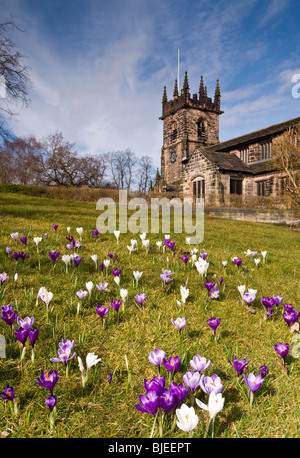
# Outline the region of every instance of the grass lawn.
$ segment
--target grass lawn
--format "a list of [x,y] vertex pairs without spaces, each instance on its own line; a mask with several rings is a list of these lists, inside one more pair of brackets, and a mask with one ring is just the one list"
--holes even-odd
[[[147,254],[138,234],[121,234],[118,245],[114,234],[100,235],[96,241],[91,231],[96,228],[97,209],[95,204],[8,194],[1,194],[0,272],[6,272],[9,277],[0,287],[0,306],[11,304],[21,318],[34,316],[34,325],[40,331],[35,346],[35,359],[31,361],[31,345],[27,339],[25,357],[21,360],[22,345],[11,333],[11,327],[0,319],[0,332],[6,338],[6,358],[0,358],[0,392],[8,385],[13,386],[18,404],[18,415],[10,411],[10,401],[0,400],[0,435],[16,438],[24,437],[147,438],[151,433],[154,417],[136,409],[140,394],[145,394],[144,379],[150,380],[158,374],[158,368],[148,361],[149,354],[156,348],[165,351],[167,358],[179,356],[181,364],[173,379],[177,383],[183,383],[183,375],[191,369],[190,361],[197,353],[212,363],[203,373],[207,375],[218,374],[223,384],[224,409],[215,417],[214,427],[209,429],[208,436],[223,438],[299,437],[300,423],[299,359],[291,354],[295,344],[292,340],[298,331],[292,332],[283,318],[283,304],[293,304],[296,311],[300,310],[299,266],[300,252],[300,234],[281,226],[224,220],[206,217],[204,240],[199,246],[187,246],[184,234],[170,234],[176,250],[175,257],[168,247],[163,254],[156,244],[165,234],[147,234],[151,247]],[[269,372],[259,390],[255,393],[252,408],[249,402],[249,390],[242,376],[238,377],[228,358],[233,361],[234,356],[249,361],[247,372],[258,375],[260,366],[267,365]],[[59,379],[54,389],[57,400],[54,430],[49,428],[49,409],[44,405],[49,392],[36,383],[41,371],[58,370]],[[125,305],[117,312],[111,309],[103,325],[95,309],[97,305],[109,306],[111,301],[120,299],[119,288],[111,272],[113,268],[121,269],[120,286],[129,290]],[[208,253],[208,275],[203,279],[189,260],[185,268],[181,256],[192,248]],[[70,361],[68,375],[63,363],[49,361],[57,356],[58,344],[64,339],[75,340],[76,357]],[[77,355],[84,359],[90,351],[101,357],[101,362],[91,368],[88,381],[83,388]],[[238,289],[239,284],[257,290],[256,300],[251,305],[256,313],[249,312],[242,303]],[[268,319],[260,298],[273,295],[284,296],[283,301]],[[273,348],[278,342],[291,344],[286,361],[286,374],[275,359],[281,359]],[[79,238],[75,228],[83,227],[82,247],[72,252],[66,248],[67,226],[76,242]],[[172,431],[169,413],[165,417],[163,434],[168,438],[186,438],[187,434],[176,427]],[[211,299],[204,284],[206,280],[218,283],[221,276],[224,280],[220,287],[220,299]],[[47,315],[45,303],[35,299],[41,286],[54,294]],[[203,437],[202,419],[206,422],[209,415],[194,403],[195,411],[200,418],[193,437]],[[67,271],[61,256],[76,252],[83,259],[77,267],[71,262]],[[195,396],[207,405],[208,395],[198,388],[194,397],[190,391],[183,402],[191,406]],[[164,290],[160,276],[163,268],[173,271],[173,281]],[[213,317],[221,318],[216,342],[207,320]],[[75,293],[80,290],[87,290],[86,284],[93,281],[92,296],[80,301]],[[119,258],[111,258],[107,273],[98,268],[110,251]],[[180,334],[170,320],[186,317],[186,326]],[[185,304],[181,306],[180,286],[186,284],[190,292]],[[147,297],[143,310],[133,298],[138,293],[145,293]],[[53,249],[61,252],[54,269],[48,253]],[[249,249],[257,252],[261,260],[257,268],[252,257],[244,254]],[[31,257],[15,262],[12,252],[27,252]],[[135,237],[139,248],[131,256],[127,247]],[[107,280],[109,292],[99,291],[95,285]],[[133,280],[133,271],[143,271],[137,287]],[[170,374],[163,365],[161,371],[169,388]],[[243,259],[239,270],[231,259],[236,256]],[[42,236],[38,253],[33,237]],[[15,232],[20,233],[16,243],[9,234]],[[97,270],[91,257],[95,253],[98,258]],[[267,251],[266,263],[262,260],[261,251]],[[27,235],[27,246],[18,239]],[[13,251],[7,256],[5,250],[8,245]],[[155,426],[152,437],[159,437]],[[53,223],[59,225],[56,233],[52,227]],[[111,382],[106,381],[108,373],[112,374]],[[226,270],[221,261],[229,261]],[[13,283],[16,271],[19,279]],[[18,329],[16,320],[13,329]]]

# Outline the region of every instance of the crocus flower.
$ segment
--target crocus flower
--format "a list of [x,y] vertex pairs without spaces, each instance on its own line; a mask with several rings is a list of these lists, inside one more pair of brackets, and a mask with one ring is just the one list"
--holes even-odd
[[77,226],[76,231],[80,237],[80,240],[82,240],[83,227],[82,229],[82,227],[78,227]]
[[208,293],[209,297],[213,299],[218,299],[219,297],[219,289],[216,284]]
[[91,258],[95,264],[96,270],[97,268],[97,254],[95,254],[91,256]]
[[289,345],[288,343],[284,344],[280,342],[278,344],[274,345],[274,348],[277,353],[283,358],[285,364],[286,355],[287,357],[289,350]]
[[233,258],[233,260],[239,271],[239,268],[242,262],[242,259],[240,258],[235,258],[237,257]]
[[170,357],[168,361],[167,361],[165,357],[162,362],[166,369],[173,375],[179,370],[180,366],[180,361],[179,356],[174,356],[176,357]]
[[181,285],[180,288],[181,299],[183,304],[187,303],[186,302],[187,297],[188,299],[189,293],[189,289],[184,286]]
[[216,394],[212,391],[209,396],[209,398],[208,405],[206,405],[196,398],[196,402],[198,406],[202,409],[207,410],[209,413],[209,419],[206,430],[207,432],[210,424],[210,423],[215,417],[223,408],[224,406],[225,398],[223,398],[221,393]]
[[246,285],[239,285],[237,288],[240,294],[242,299],[243,299],[244,294],[245,294],[246,289]]
[[156,348],[154,351],[150,352],[149,358],[148,358],[150,363],[158,367],[160,372],[160,368],[163,363],[163,361],[166,357],[166,353],[163,351]]
[[260,373],[263,378],[269,373],[268,367],[266,365],[262,365],[261,367],[260,365],[259,371],[260,369]]
[[9,279],[9,276],[5,273],[7,272],[2,272],[4,273],[0,274],[0,278],[1,284],[2,284]]
[[198,272],[202,277],[206,275],[209,265],[209,263],[205,260],[202,259],[197,261],[196,260],[195,265],[196,267]]
[[194,372],[193,370],[189,370],[188,372],[184,374],[183,378],[183,382],[189,387],[192,393],[195,393],[196,389],[199,387],[200,377],[200,373],[198,372]]
[[42,241],[42,237],[34,237],[34,239],[33,239],[36,244],[37,250],[38,253],[39,251],[38,247],[40,242]]
[[20,241],[24,244],[26,245],[27,243],[27,238],[25,235],[24,237],[20,237]]
[[245,381],[250,390],[250,407],[251,407],[253,403],[254,393],[256,391],[262,386],[264,380],[260,373],[258,376],[256,376],[252,373],[250,373],[248,377],[244,374],[243,375]]
[[51,250],[49,254],[48,254],[51,259],[53,263],[53,267],[55,266],[57,258],[59,257],[60,253],[60,252],[55,251],[57,250],[52,250],[52,252]]
[[185,432],[189,432],[191,437],[191,433],[198,425],[199,418],[195,413],[195,411],[193,407],[189,407],[185,404],[181,404],[183,405],[179,408],[181,409],[176,409],[176,415],[178,420],[176,424],[179,429]]
[[145,395],[141,395],[139,396],[139,400],[141,405],[137,404],[135,406],[140,412],[144,412],[149,413],[154,417],[155,417],[158,409],[159,408],[160,400],[159,394],[154,390],[152,391],[148,391]]
[[82,300],[86,297],[88,296],[88,292],[87,291],[79,290],[80,291],[76,292],[76,294],[80,300]]
[[46,372],[42,371],[41,370],[40,378],[36,379],[36,381],[41,387],[49,390],[52,395],[53,391],[53,390],[59,378],[58,374],[56,370],[51,370]]
[[86,357],[86,369],[85,369],[81,358],[78,355],[78,360],[79,366],[82,376],[82,383],[83,387],[84,387],[88,379],[90,368],[97,364],[97,363],[101,361],[101,358],[98,358],[98,355],[95,355],[95,353],[88,353]]
[[16,233],[11,233],[10,235],[14,241],[17,241],[19,234],[18,232],[14,232]]
[[292,325],[298,321],[300,314],[300,312],[298,313],[294,310],[291,311],[286,313],[283,313],[283,318],[286,323],[291,327]]
[[107,378],[107,382],[110,383],[112,379],[112,373],[110,372],[108,372]]
[[175,321],[172,317],[171,321],[172,323],[179,331],[180,332],[185,328],[186,324],[186,320],[183,316],[183,318],[177,318]]
[[200,388],[207,394],[209,395],[213,391],[217,394],[222,392],[224,388],[224,387],[219,376],[215,374],[211,376],[206,376],[202,375],[200,379],[199,384]]
[[103,322],[104,318],[109,311],[109,307],[105,308],[104,305],[100,305],[102,306],[97,306],[95,310],[96,310],[96,311],[100,317],[102,321],[102,326],[104,322],[104,320]]
[[283,304],[283,306],[286,312],[288,312],[288,313],[294,310],[294,306],[291,304]]
[[58,225],[54,225],[52,226],[54,231],[56,232],[58,228]]
[[[50,412],[51,413],[56,405],[57,403],[57,399],[55,395],[52,394],[48,396],[45,402],[46,407],[48,407]],[[51,421],[50,422],[51,424]]]
[[12,250],[8,245],[8,248],[7,246],[5,251],[8,256],[12,251]]
[[175,397],[175,408],[179,406],[180,402],[185,398],[190,390],[188,386],[187,388],[183,383],[179,384],[174,383],[176,382],[171,382],[170,387]]
[[228,261],[222,261],[222,264],[225,269],[226,269],[228,263],[226,262]]
[[21,355],[21,360],[23,360],[25,354],[26,346],[25,346],[27,338],[29,334],[29,329],[26,329],[20,328],[15,330],[14,334],[17,340],[19,340],[22,344],[23,347]]
[[281,296],[274,295],[273,298],[275,302],[276,306],[277,306],[283,301],[284,297],[279,297]]
[[172,281],[171,275],[174,275],[172,274],[174,273],[169,270],[162,269],[162,274],[160,274],[160,277],[162,280],[166,285]]
[[115,276],[120,276],[121,272],[121,269],[118,269],[116,268],[112,270],[112,274]]
[[78,255],[74,255],[73,258],[72,258],[75,265],[78,266],[82,260],[82,259],[83,258]]
[[95,238],[96,240],[99,234],[99,231],[96,229],[91,231],[92,234]]
[[262,257],[263,257],[263,261],[264,263],[266,258],[267,252],[268,251],[261,251]]
[[208,320],[208,325],[210,326],[214,333],[214,337],[216,340],[216,333],[217,329],[220,324],[221,320],[222,319],[214,317],[209,319]]
[[165,411],[166,412],[170,411],[170,410],[174,409],[176,398],[172,390],[168,389],[164,389],[160,394],[159,397],[160,401],[159,402],[159,407]]
[[184,262],[185,266],[186,265],[188,261],[188,256],[186,255],[179,258]]
[[272,309],[275,303],[275,301],[273,297],[267,297],[263,296],[261,300],[262,303],[265,307],[267,311],[266,314],[267,319],[272,313]]
[[144,379],[144,387],[146,391],[156,391],[160,394],[165,388],[165,377],[163,376],[159,377],[155,376],[151,381],[149,381],[146,379]]
[[234,356],[233,364],[228,357],[228,360],[231,365],[236,371],[238,378],[241,374],[242,376],[243,371],[246,370],[249,363],[250,362],[245,359],[247,358],[241,359],[243,360],[238,360],[236,356]]
[[31,318],[27,317],[23,319],[20,317],[17,318],[17,322],[20,328],[24,329],[25,330],[29,330],[32,326],[34,322],[34,317],[32,316]]
[[88,291],[89,295],[91,295],[91,292],[94,286],[93,282],[91,281],[90,281],[86,283],[86,287]]
[[114,232],[115,238],[116,236],[117,243],[118,245],[119,241],[120,231],[119,230],[115,230]]
[[14,389],[12,386],[7,385],[4,391],[1,392],[1,398],[6,401],[11,401],[11,408],[16,416],[18,412],[18,407]]
[[66,367],[66,371],[68,367],[68,361],[74,359],[76,355],[75,351],[71,357],[71,353],[75,345],[75,340],[71,341],[67,339],[63,339],[63,341],[59,343],[58,356],[58,357],[49,358],[51,362],[62,362]]
[[202,357],[198,354],[196,354],[190,362],[190,364],[193,370],[199,372],[199,373],[205,370],[211,365],[211,361],[206,359],[205,357]]
[[137,286],[139,281],[139,280],[141,277],[143,273],[144,272],[134,271],[133,270],[133,275],[135,279],[136,283]]
[[96,288],[100,291],[104,291],[109,292],[108,288],[107,290],[108,284],[107,282],[103,282],[103,283],[96,284]]
[[1,307],[2,316],[0,316],[1,319],[10,326],[12,327],[13,324],[15,320],[18,315],[18,313],[17,311],[13,311],[12,306],[12,304],[10,304],[3,307]]
[[68,266],[70,263],[71,259],[70,255],[63,255],[62,258],[62,260],[65,264],[66,268],[66,272],[68,272]]
[[119,300],[115,300],[117,301],[111,301],[111,305],[114,309],[117,313],[118,312],[121,305],[121,301]]
[[148,298],[147,297],[144,293],[140,293],[135,296],[135,298],[136,302],[140,304],[142,309],[144,308],[143,305],[144,301]]
[[34,348],[35,343],[38,337],[38,332],[39,334],[38,328],[33,328],[35,329],[29,329],[29,338],[32,348]]

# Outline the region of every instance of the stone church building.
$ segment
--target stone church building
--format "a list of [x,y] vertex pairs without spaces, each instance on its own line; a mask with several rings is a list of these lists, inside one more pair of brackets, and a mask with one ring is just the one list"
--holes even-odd
[[161,175],[157,171],[156,181],[154,189],[161,191],[181,192],[184,197],[205,198],[205,203],[213,202],[217,203],[225,202],[227,197],[233,194],[245,196],[279,196],[284,194],[285,177],[276,173],[272,159],[272,139],[282,133],[290,127],[300,122],[300,117],[231,139],[223,142],[219,142],[219,117],[222,113],[220,106],[221,93],[218,79],[215,88],[214,98],[209,98],[201,76],[199,92],[191,95],[186,71],[183,86],[180,95],[176,79],[172,99],[168,100],[165,86],[162,103],[163,139],[163,144],[161,152]]

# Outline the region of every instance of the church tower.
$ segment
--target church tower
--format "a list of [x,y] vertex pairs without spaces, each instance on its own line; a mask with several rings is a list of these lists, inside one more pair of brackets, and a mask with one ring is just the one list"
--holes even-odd
[[215,88],[214,99],[208,97],[206,88],[201,75],[199,90],[198,94],[196,93],[191,97],[187,73],[185,72],[183,86],[179,95],[178,83],[176,79],[173,94],[173,99],[168,100],[166,87],[164,87],[162,102],[162,115],[160,118],[163,122],[163,144],[161,154],[161,181],[162,189],[171,190],[180,190],[182,175],[182,171],[186,162],[190,157],[195,149],[201,145],[206,146],[219,143],[219,116],[222,112],[220,109],[220,89],[218,79]]

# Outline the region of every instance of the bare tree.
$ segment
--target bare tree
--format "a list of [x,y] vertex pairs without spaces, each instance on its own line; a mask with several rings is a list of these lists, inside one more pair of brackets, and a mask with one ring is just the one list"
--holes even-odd
[[81,178],[81,185],[86,186],[92,188],[98,188],[103,186],[107,168],[107,164],[103,156],[98,155],[96,156],[88,155],[78,160],[80,164]]
[[154,168],[152,163],[152,159],[151,157],[146,155],[146,156],[141,157],[139,161],[139,182],[138,186],[140,191],[144,193],[145,193],[149,190],[150,182],[152,179],[153,181],[154,173]]
[[137,159],[134,153],[129,149],[124,151],[110,152],[105,155],[105,160],[107,161],[111,175],[112,183],[116,188],[121,189],[125,189],[130,190],[131,186],[133,182],[133,178],[135,167],[137,163]]
[[30,81],[28,69],[24,62],[24,56],[16,49],[15,45],[10,36],[13,31],[20,30],[16,25],[12,17],[5,22],[0,24],[0,86],[1,93],[0,100],[0,136],[3,138],[9,138],[9,129],[7,125],[7,118],[11,118],[14,114],[13,106],[20,103],[24,106],[29,106],[30,102],[29,93]]
[[41,146],[34,136],[27,138],[18,138],[12,141],[5,139],[0,151],[1,163],[1,181],[7,183],[16,183],[24,185],[37,184],[38,180],[36,169],[41,159],[40,148]]
[[285,192],[292,197],[293,201],[300,207],[300,123],[295,126],[290,128],[279,136],[273,139],[273,148],[275,156],[274,160],[277,170],[282,174],[282,178],[285,182]]

